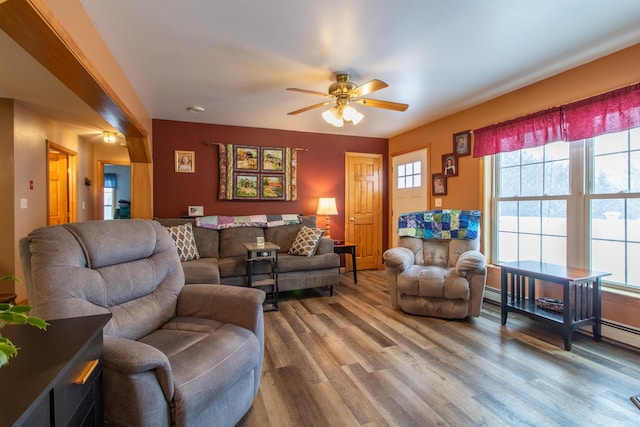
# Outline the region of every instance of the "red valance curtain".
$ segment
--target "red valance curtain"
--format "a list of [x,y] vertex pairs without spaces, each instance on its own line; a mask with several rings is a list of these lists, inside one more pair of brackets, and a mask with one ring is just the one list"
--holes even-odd
[[640,126],[640,83],[572,103],[493,125],[473,131],[474,135],[473,157],[477,157],[539,146],[556,141],[574,141],[604,134],[623,131]]
[[594,137],[602,134],[618,132],[640,126],[640,83],[604,94],[566,105],[562,107],[565,123],[566,141],[572,141]]
[[494,154],[541,146],[550,142],[558,141],[563,139],[562,130],[562,110],[557,107],[519,118],[493,125],[473,131],[474,139],[474,146],[473,157],[479,157]]

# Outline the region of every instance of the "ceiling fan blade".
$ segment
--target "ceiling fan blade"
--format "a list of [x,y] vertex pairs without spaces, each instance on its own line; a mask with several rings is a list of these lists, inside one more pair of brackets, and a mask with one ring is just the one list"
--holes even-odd
[[318,95],[328,97],[333,97],[333,96],[327,93],[320,92],[303,89],[297,88],[286,88],[286,90],[294,91],[299,92],[315,95]]
[[357,87],[349,92],[350,98],[357,98],[361,97],[378,90],[388,87],[388,84],[376,79],[374,79]]
[[328,101],[321,103],[313,105],[297,110],[287,113],[289,115],[294,115],[298,114],[314,109],[319,108],[326,105],[334,103],[333,99],[332,101]]
[[352,101],[362,105],[378,108],[381,108],[398,111],[405,111],[409,106],[408,104],[398,103],[386,101],[377,100],[373,99],[366,99],[363,98]]

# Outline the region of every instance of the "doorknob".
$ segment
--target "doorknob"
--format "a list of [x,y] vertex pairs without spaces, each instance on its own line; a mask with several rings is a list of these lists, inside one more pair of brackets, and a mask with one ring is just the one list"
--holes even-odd
[[351,217],[350,220],[350,221],[354,222],[355,221],[355,217]]

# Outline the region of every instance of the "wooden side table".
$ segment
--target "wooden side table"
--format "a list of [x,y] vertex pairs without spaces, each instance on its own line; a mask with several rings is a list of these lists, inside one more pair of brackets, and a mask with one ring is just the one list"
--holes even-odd
[[[551,325],[560,326],[563,336],[565,350],[571,350],[573,332],[578,328],[585,325],[591,324],[595,341],[601,341],[601,278],[611,274],[532,261],[519,261],[496,264],[501,268],[501,317],[502,325],[506,324],[508,311],[522,313]],[[536,280],[540,280],[563,286],[562,312],[556,312],[538,307],[536,303]]]
[[339,243],[339,244],[334,242],[334,253],[339,254],[350,254],[351,256],[354,281],[357,285],[357,277],[356,256],[356,244],[351,243],[347,242]]
[[[278,252],[280,247],[270,242],[265,242],[262,246],[255,243],[243,243],[247,251],[247,276],[248,286],[262,289],[266,292],[267,296],[263,305],[264,311],[278,311]],[[254,280],[253,275],[253,270],[254,264],[259,262],[268,262],[270,265],[270,273],[268,278],[260,280]]]

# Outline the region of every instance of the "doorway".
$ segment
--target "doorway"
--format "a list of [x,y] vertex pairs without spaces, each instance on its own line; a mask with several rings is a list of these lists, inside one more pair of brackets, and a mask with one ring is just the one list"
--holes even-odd
[[47,151],[48,155],[47,168],[47,189],[48,225],[57,225],[77,221],[77,208],[76,204],[77,182],[77,153],[59,145],[51,141],[47,140]]
[[358,269],[378,269],[382,267],[382,172],[382,154],[353,153],[345,153],[345,160],[345,239],[357,245],[357,263]]
[[391,189],[392,193],[391,202],[391,233],[389,239],[389,246],[393,247],[397,246],[397,239],[398,217],[403,213],[421,211],[428,209],[428,183],[427,156],[428,150],[425,148],[419,150],[392,156],[392,182]]
[[130,219],[131,191],[131,169],[130,164],[125,162],[98,161],[99,177],[99,185],[97,189],[99,193],[99,217],[104,220],[119,219]]

